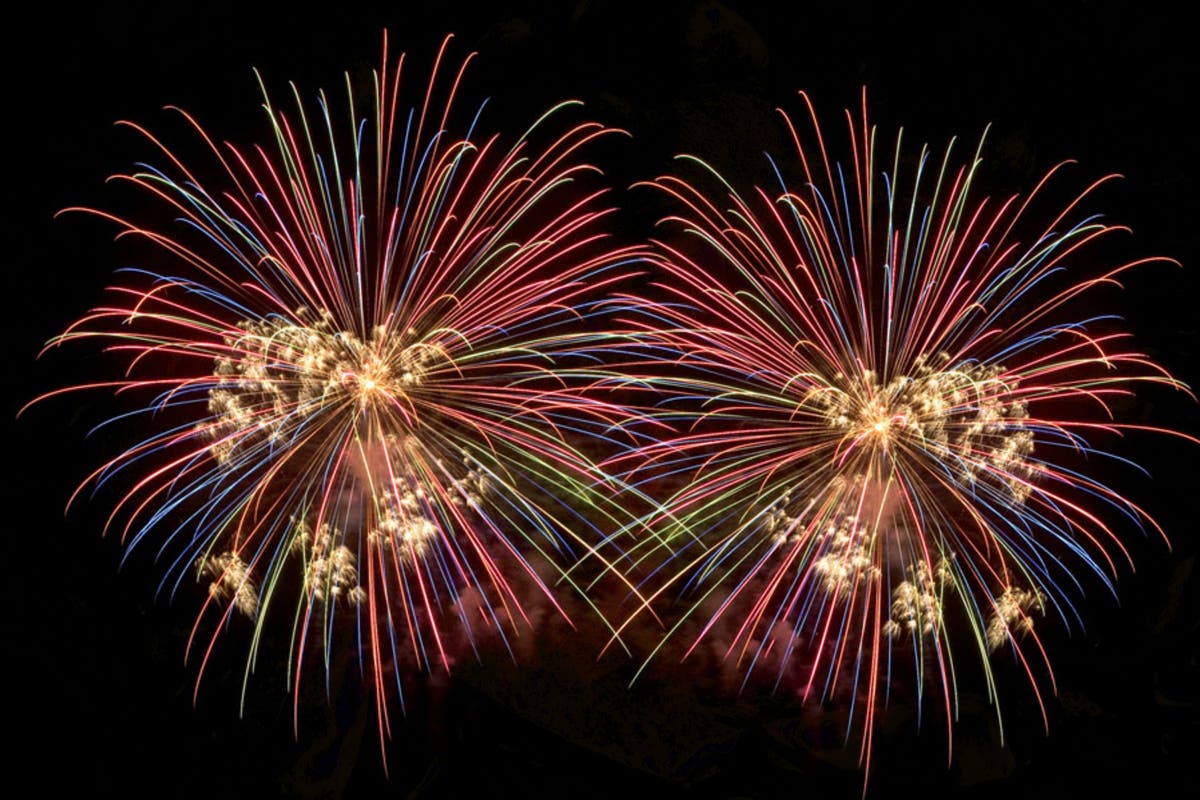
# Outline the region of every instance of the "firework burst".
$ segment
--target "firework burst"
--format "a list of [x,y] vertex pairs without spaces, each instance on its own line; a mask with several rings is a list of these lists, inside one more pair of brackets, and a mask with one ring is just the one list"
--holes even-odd
[[902,673],[914,677],[918,696],[934,694],[948,723],[955,718],[957,686],[968,658],[978,662],[994,704],[993,659],[1007,653],[1022,666],[1037,693],[1054,679],[1036,627],[1043,615],[1074,627],[1082,571],[1109,586],[1127,555],[1119,524],[1159,530],[1147,513],[1087,471],[1109,457],[1090,443],[1100,435],[1147,428],[1115,421],[1114,406],[1140,383],[1183,387],[1134,348],[1114,317],[1088,312],[1089,297],[1147,259],[1096,270],[1100,247],[1121,228],[1079,214],[1079,204],[1107,179],[1098,181],[1048,218],[1037,216],[1055,169],[1026,198],[982,199],[974,190],[983,142],[966,164],[955,164],[951,146],[939,160],[923,148],[911,168],[899,138],[883,161],[863,98],[862,117],[847,113],[851,157],[847,167],[833,162],[809,99],[813,145],[783,115],[798,155],[799,182],[787,182],[776,167],[782,189],[743,197],[704,162],[688,157],[720,190],[723,200],[676,176],[652,182],[682,210],[663,222],[678,237],[658,244],[659,296],[639,323],[660,362],[654,384],[673,395],[663,415],[687,421],[685,433],[613,461],[650,485],[676,487],[651,523],[660,533],[641,550],[648,599],[682,594],[685,611],[659,648],[676,634],[688,636],[686,655],[706,641],[737,666],[744,686],[755,674],[795,689],[805,701],[845,700],[862,735],[860,759],[869,762],[874,721]]
[[253,621],[255,649],[269,617],[290,621],[295,684],[308,658],[329,660],[335,648],[360,648],[387,729],[387,696],[407,671],[447,668],[483,634],[509,644],[531,621],[523,602],[538,595],[565,615],[552,585],[574,583],[569,570],[582,558],[606,559],[597,548],[618,510],[604,478],[572,443],[604,433],[624,412],[583,391],[598,373],[591,354],[606,336],[591,318],[609,286],[626,278],[630,252],[608,245],[602,223],[608,211],[579,152],[615,131],[593,122],[562,125],[575,102],[552,108],[512,145],[478,133],[478,112],[454,135],[455,97],[470,57],[455,71],[446,70],[444,42],[420,104],[402,105],[403,56],[391,63],[385,41],[383,62],[368,96],[350,89],[342,112],[324,95],[285,114],[263,93],[273,143],[247,148],[216,142],[187,113],[178,111],[211,163],[195,168],[144,129],[127,122],[159,149],[163,164],[118,177],[174,216],[174,226],[161,231],[106,212],[79,208],[117,223],[123,235],[151,243],[161,268],[125,270],[109,305],[98,307],[50,343],[99,342],[128,363],[126,378],[62,390],[108,389],[149,398],[130,418],[150,434],[95,471],[80,488],[127,481],[108,523],[132,547],[154,539],[172,591],[192,580],[208,586],[190,646],[207,660],[221,630],[240,616]]

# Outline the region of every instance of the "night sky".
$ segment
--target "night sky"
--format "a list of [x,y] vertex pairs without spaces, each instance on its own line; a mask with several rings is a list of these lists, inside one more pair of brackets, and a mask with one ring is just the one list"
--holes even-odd
[[[462,4],[392,3],[392,11],[331,2],[319,17],[292,6],[163,3],[136,10],[71,10],[35,3],[28,26],[9,23],[5,92],[10,143],[5,157],[6,327],[7,546],[12,630],[6,641],[14,769],[53,792],[88,790],[168,796],[604,796],[644,788],[663,797],[858,797],[862,783],[853,748],[841,748],[837,709],[800,708],[786,691],[729,697],[693,669],[661,667],[627,692],[635,662],[609,656],[594,664],[597,642],[584,635],[556,637],[538,659],[464,665],[460,675],[414,687],[408,717],[396,715],[385,775],[372,713],[361,696],[352,659],[335,665],[327,693],[315,669],[300,692],[298,741],[283,662],[288,642],[269,642],[238,717],[246,637],[233,630],[206,675],[193,706],[197,665],[183,660],[198,593],[159,594],[152,545],[123,560],[119,541],[99,536],[113,493],[63,509],[72,490],[125,439],[87,430],[123,407],[101,393],[47,402],[14,419],[18,408],[38,394],[120,368],[85,344],[36,356],[42,344],[102,299],[114,269],[128,265],[129,251],[112,244],[112,227],[79,215],[53,216],[67,206],[115,207],[121,196],[104,178],[154,154],[119,118],[185,137],[163,105],[183,106],[217,137],[245,144],[266,134],[253,67],[280,98],[292,80],[306,97],[378,65],[383,28],[423,75],[445,33],[456,33],[455,57],[479,51],[462,91],[465,106],[489,98],[484,124],[514,134],[563,97],[582,98],[591,116],[634,135],[597,152],[622,211],[614,224],[618,237],[632,243],[649,236],[666,207],[632,183],[666,172],[676,152],[702,154],[743,189],[769,178],[763,152],[786,149],[776,106],[802,115],[796,89],[809,91],[829,130],[841,134],[840,113],[868,89],[870,114],[887,141],[900,125],[912,146],[961,136],[964,154],[990,122],[984,185],[998,194],[1028,190],[1054,163],[1075,158],[1072,187],[1112,172],[1125,176],[1093,197],[1088,208],[1133,229],[1112,258],[1169,255],[1184,267],[1148,266],[1103,299],[1126,318],[1143,350],[1192,386],[1200,385],[1195,129],[1184,124],[1197,98],[1195,29],[1157,3],[998,3],[946,16],[889,3],[886,10],[772,10],[767,2],[578,2]],[[1103,475],[1161,522],[1171,541],[1122,529],[1138,571],[1120,566],[1117,602],[1094,575],[1081,575],[1084,630],[1065,631],[1048,618],[1039,630],[1054,663],[1058,697],[1047,691],[1048,737],[1028,683],[1017,669],[997,668],[1008,741],[1002,747],[975,668],[966,668],[954,757],[947,767],[945,721],[931,712],[918,730],[912,707],[900,702],[879,726],[870,796],[1050,797],[1130,787],[1147,794],[1178,784],[1195,786],[1200,737],[1195,500],[1200,446],[1148,435],[1112,445],[1151,473],[1117,469]],[[1183,392],[1144,391],[1125,408],[1134,421],[1200,433],[1197,407]]]

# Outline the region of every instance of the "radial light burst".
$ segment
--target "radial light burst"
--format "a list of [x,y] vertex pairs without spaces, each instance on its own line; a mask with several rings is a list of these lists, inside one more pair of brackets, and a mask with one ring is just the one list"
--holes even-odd
[[680,597],[684,612],[656,650],[677,637],[686,637],[686,659],[705,641],[738,667],[742,686],[758,674],[810,701],[845,701],[851,707],[846,735],[861,731],[860,759],[869,763],[875,719],[904,675],[953,722],[959,683],[976,661],[994,704],[993,658],[1013,657],[1027,673],[1035,694],[1055,684],[1037,629],[1044,616],[1072,628],[1080,624],[1075,602],[1090,578],[1110,588],[1128,554],[1121,538],[1128,529],[1161,531],[1144,510],[1096,477],[1096,466],[1121,460],[1094,447],[1094,440],[1152,427],[1116,421],[1116,406],[1143,384],[1185,388],[1135,347],[1115,316],[1094,312],[1097,290],[1152,259],[1106,264],[1104,246],[1123,229],[1080,211],[1104,177],[1064,206],[1045,200],[1067,165],[1053,168],[1027,197],[987,198],[976,191],[983,141],[968,161],[957,164],[952,144],[942,156],[881,145],[867,121],[865,93],[861,117],[847,112],[850,162],[835,163],[807,95],[811,136],[783,117],[796,150],[798,175],[789,179],[772,163],[782,188],[743,196],[705,162],[687,156],[702,181],[665,176],[651,183],[681,209],[662,223],[670,235],[659,243],[657,299],[634,323],[657,348],[656,386],[671,395],[662,415],[684,421],[681,435],[612,461],[648,486],[674,486],[652,522],[660,537],[642,548],[647,602]]
[[282,112],[262,90],[273,142],[248,148],[216,141],[188,114],[175,108],[200,145],[201,159],[186,160],[141,126],[126,122],[158,148],[160,164],[117,177],[175,218],[163,230],[104,210],[76,209],[114,221],[123,236],[151,243],[153,266],[123,270],[111,298],[50,343],[97,342],[124,360],[126,377],[51,393],[104,389],[145,398],[143,405],[109,422],[131,424],[144,437],[94,472],[79,489],[112,483],[124,487],[108,523],[130,546],[151,545],[168,568],[164,585],[172,591],[197,580],[208,589],[189,647],[207,659],[221,631],[241,617],[250,621],[255,650],[270,618],[292,627],[291,678],[298,686],[305,662],[330,659],[336,648],[359,648],[386,727],[388,699],[407,672],[445,669],[485,635],[505,643],[530,627],[529,597],[539,597],[565,615],[555,583],[573,585],[579,559],[606,559],[600,546],[621,515],[606,479],[579,448],[589,437],[603,436],[626,412],[586,392],[603,368],[596,357],[606,338],[596,302],[629,274],[632,251],[610,245],[603,225],[610,210],[581,151],[617,131],[593,122],[568,123],[575,101],[555,106],[509,145],[499,135],[482,135],[482,109],[461,119],[454,102],[470,57],[452,71],[444,66],[448,37],[414,106],[405,105],[404,57],[390,61],[385,38],[383,63],[368,94],[350,89],[341,105],[324,96]]

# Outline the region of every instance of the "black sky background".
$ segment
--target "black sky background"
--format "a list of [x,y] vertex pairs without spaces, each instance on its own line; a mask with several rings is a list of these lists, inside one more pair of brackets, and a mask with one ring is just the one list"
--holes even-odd
[[[858,797],[862,777],[818,710],[799,711],[786,696],[729,698],[661,672],[626,692],[629,664],[609,659],[588,672],[594,643],[575,636],[534,664],[466,666],[460,677],[418,690],[407,722],[398,717],[385,778],[371,719],[352,685],[333,681],[327,702],[314,670],[302,695],[300,740],[291,731],[291,698],[278,663],[261,664],[239,719],[240,655],[235,635],[191,701],[197,668],[183,663],[192,606],[155,596],[157,570],[148,551],[122,566],[119,542],[100,538],[105,499],[62,512],[71,490],[111,451],[112,439],[86,431],[118,407],[102,396],[47,402],[15,420],[16,410],[33,396],[113,367],[84,346],[35,357],[42,344],[99,301],[114,269],[128,263],[105,225],[77,215],[53,219],[67,205],[113,206],[116,195],[103,179],[152,154],[147,144],[111,123],[124,118],[183,135],[160,108],[171,103],[193,112],[211,133],[243,143],[263,137],[254,66],[278,95],[294,80],[306,98],[322,87],[340,91],[343,71],[377,66],[383,28],[422,72],[446,32],[458,34],[457,55],[480,51],[461,96],[490,100],[485,121],[513,132],[558,99],[578,96],[593,117],[634,134],[606,152],[605,167],[622,211],[619,234],[632,242],[649,235],[662,209],[652,197],[623,187],[663,172],[678,151],[702,154],[742,187],[765,180],[763,150],[785,150],[775,106],[802,111],[795,90],[809,90],[829,129],[867,85],[872,118],[886,134],[903,124],[910,144],[961,136],[967,146],[992,122],[985,183],[998,192],[1024,190],[1059,160],[1078,159],[1077,183],[1115,171],[1125,175],[1088,206],[1132,228],[1127,254],[1173,256],[1184,268],[1153,266],[1131,275],[1124,292],[1105,297],[1126,317],[1143,349],[1191,385],[1198,385],[1196,132],[1186,121],[1197,100],[1195,32],[1165,4],[1067,1],[1050,10],[1026,3],[982,4],[947,15],[916,4],[888,4],[885,9],[728,2],[555,3],[327,5],[320,14],[248,3],[75,9],[30,5],[31,22],[9,24],[6,81],[5,235],[7,496],[10,633],[6,640],[14,766],[49,790],[100,789],[179,796],[600,796],[646,788],[664,797]],[[916,790],[925,796],[1026,797],[1197,784],[1194,762],[1200,751],[1196,498],[1200,448],[1160,436],[1118,445],[1153,476],[1119,470],[1109,478],[1162,523],[1173,545],[1126,531],[1138,572],[1121,568],[1118,605],[1094,577],[1084,577],[1086,632],[1041,628],[1057,673],[1059,697],[1046,693],[1051,733],[1044,735],[1029,687],[1015,671],[998,669],[1009,740],[1002,748],[970,668],[954,762],[946,767],[944,722],[935,715],[920,730],[902,708],[881,726],[870,795]],[[1195,406],[1181,393],[1147,391],[1128,409],[1138,421],[1200,433]]]

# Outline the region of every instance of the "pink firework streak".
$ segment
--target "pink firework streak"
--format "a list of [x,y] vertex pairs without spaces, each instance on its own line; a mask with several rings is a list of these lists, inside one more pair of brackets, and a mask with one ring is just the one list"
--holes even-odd
[[597,302],[632,272],[633,251],[608,244],[598,170],[579,159],[594,140],[619,133],[592,121],[562,126],[578,102],[556,105],[511,145],[478,133],[476,112],[462,136],[450,133],[454,104],[469,58],[454,72],[442,66],[449,37],[440,49],[421,103],[410,109],[401,103],[403,58],[390,62],[385,37],[383,62],[366,99],[348,90],[342,117],[325,96],[286,115],[264,97],[273,143],[245,148],[215,141],[188,113],[175,109],[200,141],[209,164],[193,168],[146,129],[126,122],[158,148],[163,164],[114,178],[147,194],[176,220],[163,232],[101,210],[72,209],[104,217],[156,249],[155,268],[125,270],[108,306],[98,307],[49,344],[96,340],[127,363],[126,378],[49,393],[102,389],[150,398],[126,417],[153,432],[92,473],[79,490],[122,479],[128,485],[107,522],[131,548],[151,539],[169,566],[164,585],[198,580],[209,590],[188,646],[207,662],[222,629],[239,616],[252,621],[256,650],[267,618],[292,625],[292,678],[297,688],[306,659],[329,661],[335,648],[357,648],[375,690],[381,742],[388,733],[388,697],[408,671],[441,671],[487,636],[507,647],[540,615],[524,608],[532,595],[567,616],[551,585],[569,587],[595,610],[576,578],[590,559],[612,572],[605,538],[624,523],[610,482],[577,447],[607,434],[627,413],[586,390],[605,375],[601,357],[607,338]]
[[704,642],[718,643],[745,683],[757,674],[796,690],[804,700],[849,702],[849,726],[862,730],[859,760],[869,767],[874,723],[898,677],[910,674],[919,698],[932,689],[949,724],[956,717],[956,687],[968,657],[978,662],[995,706],[992,659],[1005,651],[1019,662],[1037,693],[1054,675],[1033,623],[1045,614],[1071,626],[1080,568],[1110,587],[1127,554],[1116,523],[1163,533],[1146,512],[1087,472],[1089,462],[1115,459],[1089,443],[1100,435],[1159,429],[1114,421],[1114,401],[1132,394],[1138,383],[1186,388],[1132,346],[1115,317],[1086,311],[1096,290],[1155,257],[1095,270],[1103,243],[1120,230],[1078,211],[1105,177],[1045,218],[1043,194],[1065,165],[1052,169],[1028,197],[980,198],[971,189],[981,155],[959,166],[948,149],[939,160],[924,148],[911,169],[899,138],[882,165],[863,96],[863,116],[848,114],[850,165],[833,163],[811,104],[812,145],[783,114],[798,155],[799,181],[787,182],[776,166],[782,189],[743,197],[710,166],[689,156],[723,199],[672,175],[651,183],[681,208],[663,224],[675,236],[657,244],[658,292],[634,319],[657,366],[648,380],[668,395],[661,416],[683,422],[686,432],[609,463],[647,486],[674,486],[649,523],[659,532],[637,556],[650,574],[641,584],[648,603],[680,594],[685,610],[654,653],[676,635],[689,637],[684,659]]

